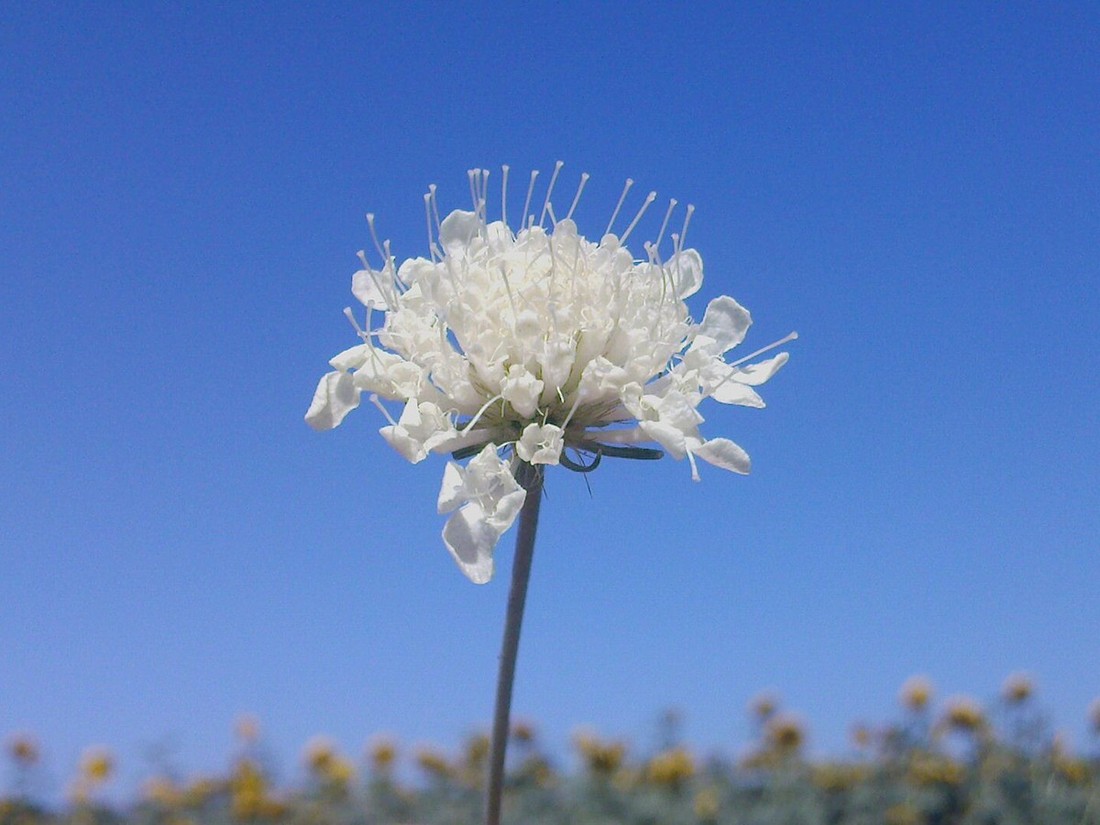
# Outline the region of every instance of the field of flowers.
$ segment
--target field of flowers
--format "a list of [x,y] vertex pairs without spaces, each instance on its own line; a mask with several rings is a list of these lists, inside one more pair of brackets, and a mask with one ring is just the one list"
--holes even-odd
[[[852,729],[852,756],[843,760],[809,760],[804,754],[805,732],[799,719],[782,711],[774,697],[760,696],[750,706],[756,734],[744,757],[734,761],[713,757],[704,760],[678,741],[674,714],[664,720],[665,745],[650,754],[633,754],[624,742],[578,731],[573,741],[580,768],[570,772],[560,770],[541,744],[532,724],[514,724],[504,807],[505,822],[541,825],[635,823],[639,825],[918,825],[978,824],[985,825],[1100,825],[1100,699],[1088,711],[1093,740],[1091,754],[1073,756],[1047,726],[1026,675],[1008,678],[998,701],[989,709],[960,696],[933,707],[931,683],[916,676],[901,689],[902,714],[898,721],[879,727],[857,726]],[[101,801],[117,767],[110,750],[88,750],[68,790],[69,803],[59,810],[44,806],[31,791],[42,750],[32,734],[14,733],[6,741],[11,784],[0,796],[0,825],[230,825],[235,822],[298,825],[474,825],[481,820],[489,744],[486,736],[471,737],[457,755],[424,746],[404,756],[389,738],[373,739],[361,766],[321,738],[308,742],[302,756],[309,780],[299,787],[277,787],[255,719],[244,718],[236,724],[240,747],[228,775],[182,779],[167,772],[147,778],[141,797],[122,809]],[[401,779],[408,760],[415,764],[417,779]]]

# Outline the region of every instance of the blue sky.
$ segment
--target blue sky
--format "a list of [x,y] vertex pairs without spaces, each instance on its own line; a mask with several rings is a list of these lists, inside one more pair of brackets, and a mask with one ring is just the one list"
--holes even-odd
[[445,553],[434,508],[443,460],[409,466],[378,438],[379,415],[367,407],[329,434],[315,434],[301,420],[328,357],[356,341],[342,314],[371,210],[400,258],[424,253],[422,191],[438,182],[442,209],[467,206],[467,168],[550,169],[563,159],[562,193],[586,170],[593,175],[577,216],[583,233],[599,235],[626,179],[698,207],[690,232],[707,272],[692,309],[730,293],[754,313],[750,348],[798,329],[790,364],[764,388],[767,410],[703,408],[707,434],[733,437],[755,459],[747,479],[706,467],[698,485],[684,463],[606,463],[589,481],[560,470],[549,477],[514,702],[560,754],[577,724],[650,746],[661,710],[681,708],[686,739],[700,751],[739,752],[749,739],[745,703],[768,688],[805,719],[817,753],[845,753],[849,724],[896,719],[896,690],[909,674],[928,673],[941,697],[964,692],[989,701],[1012,670],[1032,672],[1051,722],[1086,747],[1085,707],[1100,691],[1099,343],[1100,155],[1100,8],[1093,4],[740,4],[734,11],[666,4],[517,7],[411,3],[388,9],[336,4],[35,4],[0,9],[0,375],[0,735],[32,730],[48,754],[45,784],[58,789],[86,744],[110,745],[129,783],[141,776],[150,745],[166,746],[180,772],[220,770],[231,756],[233,719],[256,713],[288,777],[308,736],[325,732],[355,756],[375,732],[452,747],[489,720],[512,534],[500,544],[498,577],[486,588],[468,584]]

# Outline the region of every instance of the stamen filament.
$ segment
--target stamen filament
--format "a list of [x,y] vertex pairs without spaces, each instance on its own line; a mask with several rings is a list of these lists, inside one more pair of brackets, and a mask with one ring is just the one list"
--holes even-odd
[[570,220],[577,206],[582,193],[587,182],[590,176],[586,171],[581,176],[579,185],[569,210],[565,217],[566,220]]
[[632,178],[627,178],[625,184],[623,191],[612,215],[604,234],[609,234],[628,193],[634,182]]
[[729,364],[730,367],[735,367],[790,341],[795,340],[799,337],[797,331],[793,331],[786,336],[736,361]]
[[555,163],[555,167],[549,184],[541,214],[538,222],[540,226],[542,225],[548,210],[550,206],[552,193],[559,174],[565,162],[559,160]]

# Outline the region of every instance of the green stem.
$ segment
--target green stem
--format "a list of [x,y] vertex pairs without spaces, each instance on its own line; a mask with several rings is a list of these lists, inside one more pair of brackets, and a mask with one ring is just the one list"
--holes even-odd
[[541,469],[521,461],[517,467],[516,478],[528,493],[519,516],[519,523],[500,659],[492,734],[489,771],[486,793],[486,825],[500,825],[506,747],[510,730],[510,713],[517,653],[534,548],[539,511],[542,496],[543,476]]

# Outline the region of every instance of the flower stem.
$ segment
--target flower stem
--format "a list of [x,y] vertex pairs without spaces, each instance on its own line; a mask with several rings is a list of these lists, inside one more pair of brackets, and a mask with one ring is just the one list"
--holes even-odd
[[516,480],[528,492],[520,514],[499,667],[492,735],[489,770],[486,792],[486,825],[500,825],[506,747],[510,729],[510,712],[517,653],[534,548],[539,511],[542,496],[543,476],[541,469],[522,461],[517,467]]

